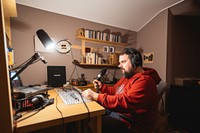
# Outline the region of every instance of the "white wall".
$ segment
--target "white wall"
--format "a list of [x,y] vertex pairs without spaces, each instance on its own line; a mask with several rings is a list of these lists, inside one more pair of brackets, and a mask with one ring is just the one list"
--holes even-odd
[[166,71],[167,53],[167,24],[168,12],[169,11],[165,10],[158,15],[150,22],[143,28],[138,32],[137,37],[137,49],[142,49],[144,53],[154,52],[154,56],[153,63],[149,64],[144,64],[144,66],[149,67],[155,68],[159,74],[161,78],[165,81],[166,81]]

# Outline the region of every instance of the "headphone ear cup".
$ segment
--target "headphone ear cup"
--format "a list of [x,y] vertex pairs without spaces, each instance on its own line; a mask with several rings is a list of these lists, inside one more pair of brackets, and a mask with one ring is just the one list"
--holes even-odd
[[139,54],[136,54],[135,57],[135,64],[136,66],[140,66],[140,59]]
[[125,52],[126,50],[131,56],[130,60],[131,60],[132,65],[135,69],[137,66],[141,66],[142,65],[141,61],[140,57],[141,59],[141,56],[139,52],[133,48],[125,48]]
[[31,102],[34,106],[35,107],[37,108],[43,105],[44,103],[44,97],[41,95],[37,95],[33,97],[31,101]]
[[134,54],[131,58],[131,62],[134,67],[140,66],[139,65],[139,55],[137,53],[135,56]]
[[135,57],[136,56],[132,55],[131,60],[132,66],[135,67],[136,67],[135,62]]

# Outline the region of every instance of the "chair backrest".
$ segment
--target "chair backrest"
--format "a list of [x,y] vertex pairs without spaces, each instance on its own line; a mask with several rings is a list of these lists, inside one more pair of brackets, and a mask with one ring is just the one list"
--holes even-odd
[[167,88],[167,83],[165,81],[161,80],[157,86],[157,88],[159,99],[159,101],[165,92],[166,92]]
[[167,83],[161,80],[159,84],[157,86],[158,93],[159,97],[159,101],[158,112],[159,110],[156,123],[154,130],[154,132],[152,133],[165,133],[166,131],[166,127],[168,119],[168,114],[165,109],[165,98],[163,98],[164,95],[168,88],[167,85]]

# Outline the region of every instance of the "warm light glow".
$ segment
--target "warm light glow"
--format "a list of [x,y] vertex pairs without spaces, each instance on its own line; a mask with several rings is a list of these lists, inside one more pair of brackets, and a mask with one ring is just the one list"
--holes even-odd
[[51,43],[46,44],[45,48],[47,49],[45,50],[51,50],[55,48],[55,43],[53,42],[49,42]]

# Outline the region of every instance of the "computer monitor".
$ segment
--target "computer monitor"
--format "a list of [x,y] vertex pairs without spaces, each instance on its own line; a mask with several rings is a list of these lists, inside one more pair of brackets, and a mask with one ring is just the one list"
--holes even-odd
[[48,82],[48,86],[55,87],[62,87],[65,83],[66,85],[66,70],[65,66],[47,66],[47,74]]

